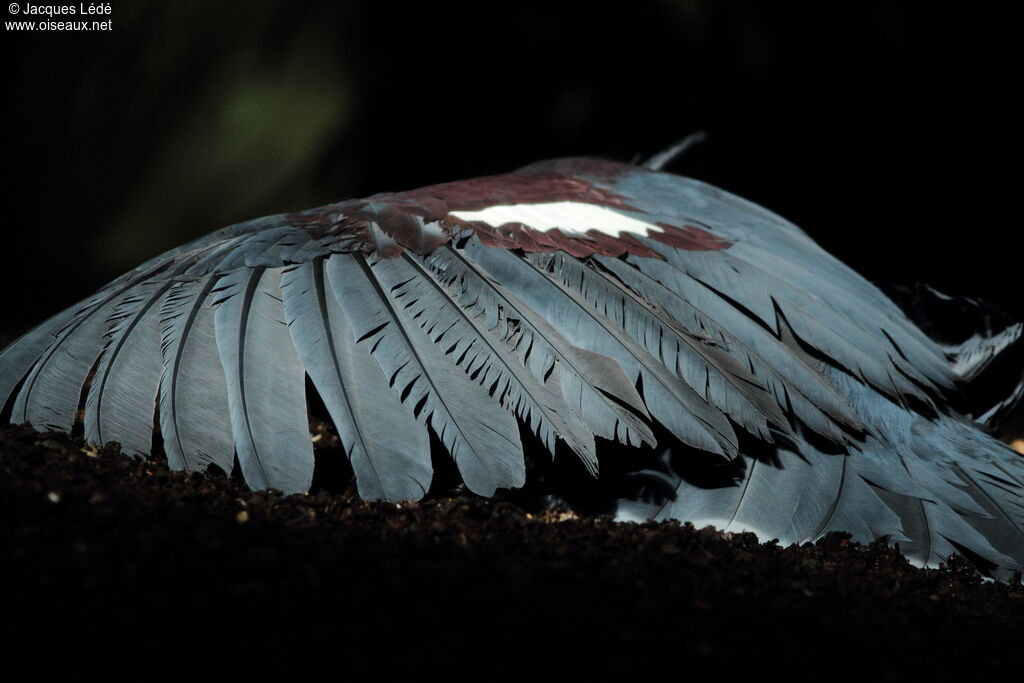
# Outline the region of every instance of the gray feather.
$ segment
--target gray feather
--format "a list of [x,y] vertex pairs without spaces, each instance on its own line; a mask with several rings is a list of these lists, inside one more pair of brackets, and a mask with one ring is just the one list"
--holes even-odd
[[488,497],[498,488],[522,486],[525,481],[525,466],[516,421],[485,389],[470,379],[417,324],[403,303],[396,300],[390,286],[383,285],[364,258],[358,255],[334,255],[327,262],[329,280],[352,323],[358,342],[370,342],[373,357],[380,365],[391,385],[417,413],[418,418],[429,424],[453,457],[466,484],[474,492]]
[[108,321],[107,341],[101,355],[86,400],[84,421],[86,441],[101,445],[111,441],[120,443],[123,452],[132,455],[148,456],[152,445],[153,425],[161,368],[159,317],[159,303],[171,285],[167,282],[150,282],[138,284],[118,300]]
[[767,442],[773,442],[770,427],[783,433],[790,433],[789,423],[778,402],[746,367],[749,361],[734,358],[725,344],[711,337],[700,327],[687,328],[603,270],[586,266],[583,262],[561,253],[531,255],[530,260],[560,279],[565,286],[573,288],[675,374],[682,379],[707,403],[715,407],[753,435]]
[[380,279],[393,287],[393,294],[431,338],[477,383],[489,389],[490,393],[537,434],[551,454],[555,454],[555,437],[563,440],[593,474],[597,473],[597,458],[593,435],[582,422],[582,418],[566,405],[561,396],[537,380],[525,365],[487,329],[486,320],[473,315],[456,302],[445,287],[419,259],[406,253],[401,256],[378,264],[375,271]]
[[707,290],[662,260],[638,259],[629,262],[601,257],[599,262],[628,286],[659,306],[670,316],[689,328],[702,330],[723,344],[746,363],[752,371],[773,393],[780,406],[791,404],[796,416],[816,432],[836,442],[845,442],[845,437],[836,426],[862,432],[864,427],[846,402],[820,373],[805,363],[776,337],[732,307],[723,309],[727,317],[724,321],[715,320],[688,298],[692,290]]
[[284,308],[293,342],[301,360],[330,413],[353,467],[360,496],[366,499],[397,501],[423,498],[432,480],[429,438],[426,428],[417,422],[410,407],[404,406],[391,390],[380,368],[370,355],[368,342],[357,343],[351,322],[327,282],[324,260],[318,259],[286,270],[282,278]]
[[655,519],[685,519],[699,526],[710,524],[727,531],[751,531],[764,540],[777,539],[786,544],[814,541],[830,531],[847,531],[859,542],[870,543],[883,536],[903,541],[899,519],[850,466],[856,457],[822,453],[805,441],[799,440],[799,450],[779,449],[774,462],[748,457],[742,458],[742,469],[731,484],[723,487],[700,487],[686,481],[679,481],[674,499],[667,502],[656,514]]
[[[797,260],[796,254],[779,253],[779,244],[768,249],[745,241],[736,243],[729,251],[730,255],[755,267],[762,273],[785,273],[788,291],[780,294],[795,303],[804,302],[809,298],[832,310],[844,321],[848,320],[856,324],[852,329],[863,332],[865,342],[869,340],[878,347],[896,351],[893,361],[900,369],[911,374],[919,373],[926,378],[928,383],[948,389],[953,389],[953,376],[942,351],[936,344],[919,333],[914,334],[909,331],[914,327],[901,311],[886,307],[873,306],[874,296],[869,297],[863,292],[871,286],[863,280],[855,286],[841,282],[832,269],[823,274],[810,271],[816,259]],[[802,296],[798,299],[792,295],[799,291]]]
[[57,333],[55,338],[31,369],[16,397],[12,412],[12,422],[31,422],[36,428],[69,431],[75,420],[81,391],[104,346],[107,319],[113,312],[119,298],[134,286],[161,271],[167,262],[156,258],[150,267],[142,267],[123,276],[103,289],[78,307],[72,319]]
[[545,320],[492,278],[463,251],[449,247],[430,254],[425,263],[456,297],[460,305],[472,311],[486,329],[497,335],[541,381],[557,383],[568,406],[581,417],[593,433],[607,439],[634,446],[646,443],[653,446],[656,439],[644,419],[648,416],[641,398],[616,361],[573,345]]
[[227,383],[230,415],[236,452],[247,483],[255,489],[276,488],[286,493],[305,492],[313,479],[313,453],[308,427],[303,368],[293,346],[284,316],[280,286],[280,269],[239,269],[224,276],[215,290],[217,297],[214,319],[217,345]]
[[168,292],[160,311],[161,350],[162,368],[160,380],[160,427],[169,464],[172,469],[203,470],[212,463],[228,474],[233,470],[234,448],[226,380],[216,342],[214,315],[211,305],[212,292],[218,281],[217,275],[198,280],[185,280],[174,284]]
[[945,346],[944,350],[952,357],[953,371],[961,380],[969,382],[976,378],[997,358],[1008,348],[1019,340],[1024,329],[1024,325],[1016,323],[997,333],[990,336],[976,334],[957,345]]
[[691,134],[667,148],[652,156],[643,163],[643,167],[656,171],[660,170],[681,156],[688,150],[694,146],[699,144],[705,140],[707,136],[704,131],[698,131]]
[[[543,167],[567,182],[535,187],[536,173],[447,186],[440,192],[384,194],[230,226],[152,259],[0,351],[0,408],[10,407],[12,421],[68,430],[86,384],[85,432],[89,441],[119,441],[130,454],[151,450],[155,397],[167,456],[173,469],[231,468],[236,454],[249,485],[304,492],[312,482],[313,458],[307,423],[305,376],[307,371],[333,417],[364,497],[394,500],[422,497],[431,484],[430,429],[449,450],[470,490],[485,495],[526,481],[520,428],[533,430],[552,453],[559,438],[596,471],[595,435],[634,447],[655,442],[651,419],[673,433],[658,467],[633,474],[635,497],[620,506],[623,513],[706,523],[799,544],[841,530],[864,542],[887,538],[918,564],[935,565],[957,550],[996,564],[995,577],[1024,564],[1024,459],[981,431],[949,402],[957,381],[971,380],[1018,341],[1022,327],[1008,324],[954,347],[933,342],[875,287],[821,249],[802,230],[761,207],[699,182],[633,167],[563,161]],[[565,186],[568,201],[598,203],[603,229],[614,231],[617,214],[647,224],[708,233],[694,250],[669,246],[670,235],[611,235],[542,233],[538,225],[491,225],[462,221],[460,186],[469,206],[518,201],[523,188],[540,197]],[[733,458],[694,458],[694,447]],[[990,413],[1007,412],[1022,389]],[[592,214],[558,209],[559,220]]]
[[863,378],[878,389],[896,398],[906,393],[926,402],[930,400],[917,385],[897,371],[897,367],[926,386],[931,384],[927,378],[908,364],[898,361],[898,352],[879,353],[879,342],[846,317],[814,298],[812,294],[796,290],[781,279],[742,261],[721,255],[729,251],[684,252],[666,247],[652,240],[645,241],[664,255],[668,262],[711,290],[728,306],[734,301],[755,314],[761,322],[779,335],[777,308],[782,310],[786,321],[800,339]]
[[0,412],[10,399],[19,382],[24,379],[36,362],[58,338],[61,331],[71,322],[77,311],[77,307],[71,307],[49,319],[28,332],[3,349],[0,355]]
[[934,346],[920,330],[910,322],[899,308],[877,288],[815,243],[805,232],[785,219],[763,207],[729,192],[694,179],[664,173],[660,174],[636,174],[625,177],[615,188],[640,205],[651,222],[663,220],[670,224],[695,224],[733,243],[729,250],[735,257],[746,258],[751,246],[771,254],[772,272],[785,273],[788,280],[792,266],[797,268],[794,274],[805,291],[816,294],[826,287],[839,295],[823,297],[831,305],[845,308],[853,318],[876,324],[867,328],[883,347],[889,345],[880,329],[891,331],[899,344],[902,335],[911,335],[929,349],[927,353],[936,358]]
[[988,515],[965,516],[966,521],[985,536],[999,551],[1013,557],[1019,565],[1024,566],[1024,457],[985,434],[958,422],[953,439],[964,446],[965,458],[950,463],[949,468],[963,489]]
[[710,406],[687,385],[669,372],[665,365],[623,334],[617,325],[575,292],[562,284],[559,280],[536,265],[505,250],[476,246],[471,242],[465,246],[471,257],[494,275],[502,272],[502,281],[526,304],[542,316],[572,343],[617,360],[627,374],[642,381],[645,404],[650,414],[681,440],[700,449],[734,458],[737,451],[736,436],[724,415]]
[[[872,490],[899,518],[899,528],[907,540],[901,548],[916,563],[933,565],[944,561],[958,549],[951,541],[1001,566],[1011,568],[1017,566],[1014,556],[1021,555],[1020,545],[1006,553],[993,546],[991,539],[976,530],[1003,523],[984,503],[970,495],[957,471],[960,466],[989,469],[1020,459],[1018,455],[970,426],[963,418],[943,415],[932,421],[889,401],[880,401],[871,388],[838,370],[827,370],[831,380],[846,393],[855,409],[875,426],[883,437],[866,439],[861,451],[850,457],[855,469],[871,480]],[[834,524],[851,524],[858,516],[866,520],[873,508],[858,509],[852,501],[835,516]],[[901,469],[922,493],[915,493],[899,483],[898,474]]]

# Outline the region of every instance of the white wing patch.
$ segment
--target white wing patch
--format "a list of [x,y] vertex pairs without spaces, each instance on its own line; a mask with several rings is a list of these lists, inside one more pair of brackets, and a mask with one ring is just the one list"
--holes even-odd
[[603,206],[581,202],[559,201],[549,203],[497,205],[474,211],[453,211],[449,214],[465,221],[480,221],[497,228],[506,223],[520,223],[538,231],[546,231],[556,228],[570,232],[585,233],[589,230],[595,230],[613,236],[626,232],[647,235],[648,231],[663,232],[658,226],[628,216]]

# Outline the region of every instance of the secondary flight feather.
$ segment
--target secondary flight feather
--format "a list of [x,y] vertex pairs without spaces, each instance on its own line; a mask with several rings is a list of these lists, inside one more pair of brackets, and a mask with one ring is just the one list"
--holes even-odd
[[706,184],[655,169],[590,159],[564,159],[531,165],[516,172],[355,199],[233,225],[157,257],[34,329],[0,353],[0,414],[12,422],[67,431],[79,424],[90,443],[118,442],[127,454],[146,457],[160,446],[174,470],[237,469],[250,486],[300,494],[311,487],[316,469],[307,405],[324,405],[364,498],[396,501],[422,498],[435,487],[437,458],[448,458],[467,490],[486,497],[530,484],[556,500],[630,519],[679,519],[801,544],[838,529],[863,542],[887,538],[918,564],[937,564],[956,551],[973,558],[981,570],[1004,579],[1024,565],[1024,459],[987,432],[1023,392],[991,398],[984,424],[972,420],[962,400],[974,381],[1017,350],[1022,326],[1009,324],[959,340],[933,339],[878,289],[821,249],[802,230],[765,209]]

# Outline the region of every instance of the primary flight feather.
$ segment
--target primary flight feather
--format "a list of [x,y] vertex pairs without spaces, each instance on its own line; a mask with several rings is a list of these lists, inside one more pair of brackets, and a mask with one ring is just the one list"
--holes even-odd
[[[80,419],[91,443],[119,442],[126,453],[147,456],[158,436],[173,469],[238,468],[250,486],[302,493],[312,485],[315,463],[308,427],[307,394],[313,387],[335,426],[363,498],[395,501],[421,498],[431,490],[438,451],[450,457],[467,489],[483,496],[523,486],[542,460],[574,458],[579,488],[609,476],[608,507],[624,519],[677,519],[799,543],[844,530],[863,543],[886,537],[918,564],[933,565],[960,551],[992,575],[1005,576],[1024,565],[1024,459],[987,433],[958,403],[962,389],[1018,340],[1019,324],[953,345],[930,338],[879,290],[821,249],[799,228],[759,206],[701,182],[648,168],[588,159],[566,159],[536,164],[511,173],[346,201],[231,226],[157,257],[36,328],[0,353],[0,403],[11,422],[67,431]],[[991,412],[1006,413],[1011,398],[1002,396]]]

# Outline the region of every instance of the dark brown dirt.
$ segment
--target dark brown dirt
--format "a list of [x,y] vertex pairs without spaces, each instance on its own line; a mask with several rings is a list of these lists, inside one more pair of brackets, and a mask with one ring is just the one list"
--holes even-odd
[[874,681],[952,677],[964,665],[976,676],[997,672],[1013,680],[1024,662],[1024,590],[1018,585],[984,583],[958,557],[942,570],[915,570],[895,550],[879,545],[862,547],[835,533],[813,546],[759,545],[751,534],[729,535],[672,523],[637,525],[580,517],[559,509],[532,516],[511,504],[464,497],[401,505],[364,503],[345,493],[288,497],[251,490],[228,477],[170,472],[162,460],[135,461],[112,451],[89,449],[68,436],[11,426],[0,431],[0,602],[8,634],[0,645],[6,670],[23,660],[40,679],[61,673],[100,674],[101,680],[193,678],[218,671],[237,678],[291,669],[325,668],[335,677],[404,678],[441,669],[446,678],[575,677],[690,679],[711,667],[727,674],[855,676]]

